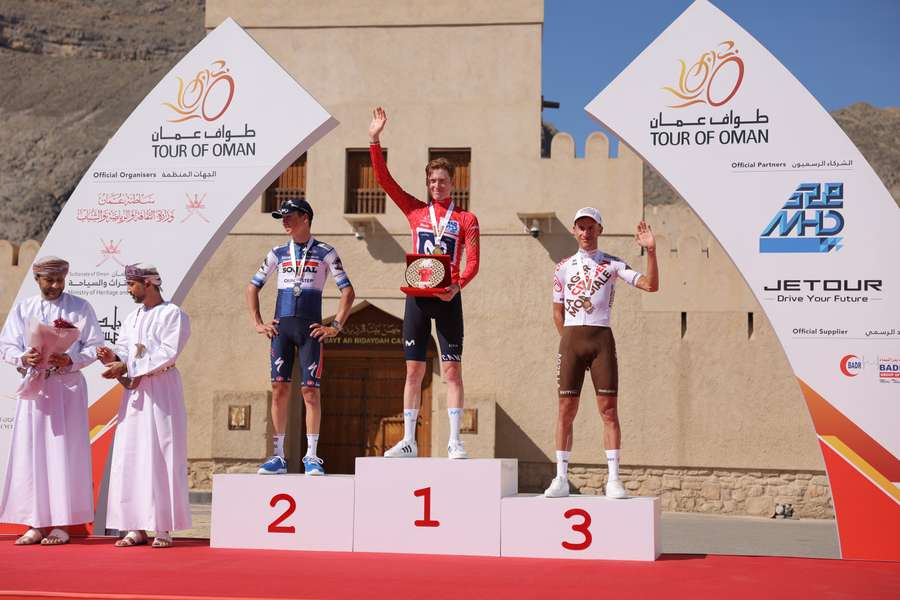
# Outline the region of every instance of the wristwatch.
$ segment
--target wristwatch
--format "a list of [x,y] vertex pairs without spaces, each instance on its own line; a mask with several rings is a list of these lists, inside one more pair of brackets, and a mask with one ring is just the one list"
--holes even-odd
[[333,320],[330,326],[334,328],[339,332],[343,329],[343,324],[337,319],[333,319]]

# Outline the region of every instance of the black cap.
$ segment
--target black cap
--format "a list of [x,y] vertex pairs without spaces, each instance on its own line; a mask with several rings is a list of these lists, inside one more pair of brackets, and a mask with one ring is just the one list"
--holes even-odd
[[282,219],[284,215],[294,212],[300,212],[308,215],[310,221],[312,221],[313,215],[313,210],[310,204],[305,199],[293,198],[282,202],[280,209],[276,210],[271,213],[272,217],[278,219]]

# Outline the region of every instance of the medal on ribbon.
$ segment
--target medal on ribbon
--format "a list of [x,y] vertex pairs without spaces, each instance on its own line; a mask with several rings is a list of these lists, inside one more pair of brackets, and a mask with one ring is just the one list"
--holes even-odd
[[592,294],[591,290],[594,279],[589,276],[590,271],[590,267],[584,260],[584,255],[579,251],[577,255],[578,274],[584,287],[584,292],[582,296],[579,296],[583,310],[588,314],[593,313],[593,305],[590,298]]
[[441,241],[454,211],[455,207],[454,201],[451,201],[444,216],[438,223],[434,206],[434,202],[429,203],[429,212],[431,225],[434,236],[434,246],[430,253],[433,255],[439,255],[444,253]]
[[306,244],[302,258],[298,270],[295,246],[293,239],[289,244],[292,263],[292,267],[294,272],[294,284],[292,290],[293,297],[299,297],[302,292],[302,283],[303,275],[309,252],[314,242],[314,238],[310,237]]

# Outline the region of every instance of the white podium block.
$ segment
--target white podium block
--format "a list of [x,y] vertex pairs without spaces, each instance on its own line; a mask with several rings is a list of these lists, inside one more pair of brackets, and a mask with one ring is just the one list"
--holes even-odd
[[635,497],[624,499],[610,499],[603,496],[575,495],[564,498],[550,498],[525,494],[502,499],[502,532],[501,555],[517,557],[595,559],[654,561],[660,554],[658,536],[661,508],[657,497]]
[[353,475],[309,476],[292,474],[274,475],[239,474],[219,474],[213,476],[210,547],[227,548],[302,550],[331,551],[352,551],[353,540],[354,486]]
[[369,457],[356,459],[356,501],[354,551],[397,553],[500,556],[500,498],[516,494],[518,487],[517,461],[513,459],[484,459],[452,460],[440,458],[419,458],[415,459]]

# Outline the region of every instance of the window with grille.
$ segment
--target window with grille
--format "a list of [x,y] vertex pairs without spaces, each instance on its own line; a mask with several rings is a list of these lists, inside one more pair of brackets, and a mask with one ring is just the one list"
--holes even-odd
[[[347,149],[345,214],[383,214],[385,210],[385,193],[377,182],[368,149]],[[383,157],[387,162],[387,151],[383,149]]]
[[[470,204],[471,160],[471,150],[467,148],[430,148],[429,153],[429,161],[438,158],[444,158],[454,165],[455,170],[451,195],[455,205],[465,210],[469,210]],[[429,197],[426,187],[425,200]]]
[[265,192],[262,205],[262,212],[271,212],[278,209],[283,201],[293,198],[305,199],[307,154],[303,153],[300,157],[283,172],[269,187]]

